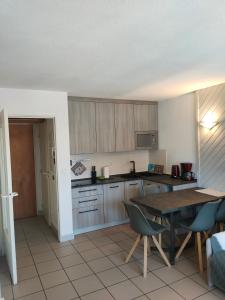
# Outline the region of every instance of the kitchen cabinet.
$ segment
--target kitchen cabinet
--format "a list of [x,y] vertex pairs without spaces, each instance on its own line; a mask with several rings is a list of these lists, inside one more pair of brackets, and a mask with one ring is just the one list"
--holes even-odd
[[96,123],[97,145],[97,152],[115,152],[115,105],[111,103],[96,103]]
[[98,185],[82,187],[72,189],[72,198],[73,220],[73,225],[75,230],[82,228],[89,227],[105,223],[104,222],[103,197],[103,191],[102,186]]
[[128,201],[133,198],[139,197],[142,196],[143,192],[142,185],[142,180],[134,180],[126,182],[125,183],[125,200]]
[[126,219],[126,217],[125,208],[123,203],[125,194],[124,187],[124,182],[120,182],[120,183],[109,184],[105,184],[103,188],[104,188],[104,209],[105,223],[108,223],[122,221]]
[[134,151],[135,149],[134,128],[134,105],[132,104],[115,104],[115,119],[116,141],[116,150],[117,152],[124,151]]
[[70,146],[71,154],[92,153],[96,153],[96,121],[95,102],[81,102],[69,101],[69,118],[70,140]]
[[147,131],[158,130],[158,106],[155,102],[154,104],[134,104],[134,127],[135,131]]
[[158,183],[146,180],[144,180],[143,183],[144,196],[145,196],[156,193],[160,193],[169,192],[170,190],[169,186],[165,184]]

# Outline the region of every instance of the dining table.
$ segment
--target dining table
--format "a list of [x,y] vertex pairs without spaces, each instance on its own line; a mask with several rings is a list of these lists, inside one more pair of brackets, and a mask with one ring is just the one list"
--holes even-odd
[[138,205],[146,208],[151,215],[161,217],[165,217],[169,222],[169,243],[168,247],[170,264],[175,265],[175,255],[176,250],[175,241],[176,237],[175,233],[176,223],[177,217],[182,210],[186,209],[195,208],[204,204],[208,202],[216,201],[224,197],[216,195],[208,194],[201,192],[201,188],[196,187],[196,188],[187,189],[171,192],[159,193],[151,194],[144,196],[131,199],[131,201]]

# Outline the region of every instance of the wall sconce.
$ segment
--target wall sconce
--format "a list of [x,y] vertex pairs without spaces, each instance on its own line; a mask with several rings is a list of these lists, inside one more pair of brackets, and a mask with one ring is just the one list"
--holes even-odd
[[205,128],[209,129],[209,130],[216,126],[219,123],[217,122],[216,121],[216,117],[214,113],[210,112],[206,113],[206,114],[202,120],[201,122],[200,120],[200,125]]

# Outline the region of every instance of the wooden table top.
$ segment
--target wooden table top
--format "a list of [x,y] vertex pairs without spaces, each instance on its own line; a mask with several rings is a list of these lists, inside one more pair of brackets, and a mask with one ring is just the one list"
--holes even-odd
[[157,215],[161,215],[179,211],[183,208],[196,206],[212,201],[216,201],[222,198],[194,191],[199,188],[195,188],[193,189],[188,189],[177,191],[164,193],[152,194],[147,196],[135,198],[131,200],[135,203],[143,206],[147,208]]

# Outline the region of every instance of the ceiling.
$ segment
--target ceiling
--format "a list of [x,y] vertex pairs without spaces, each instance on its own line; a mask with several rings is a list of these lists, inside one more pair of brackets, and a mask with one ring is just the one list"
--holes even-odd
[[0,2],[0,87],[7,87],[65,91],[74,96],[150,100],[160,100],[180,95],[201,88],[217,84],[225,81],[225,0],[189,0],[185,1],[175,0],[23,0],[17,1],[5,0]]

